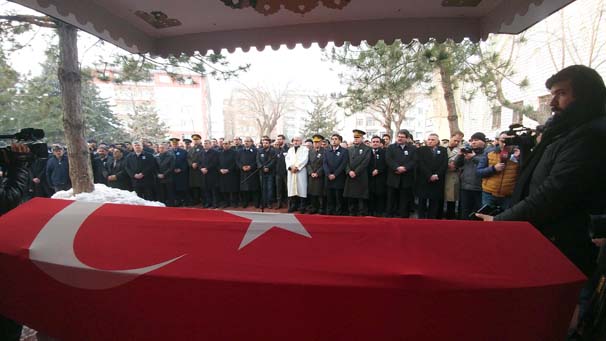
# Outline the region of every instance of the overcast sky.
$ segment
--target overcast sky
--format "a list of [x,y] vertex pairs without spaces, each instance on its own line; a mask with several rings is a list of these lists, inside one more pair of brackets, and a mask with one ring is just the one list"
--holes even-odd
[[[337,92],[341,87],[337,71],[331,70],[331,63],[323,60],[323,52],[316,44],[307,49],[298,44],[294,49],[290,50],[284,45],[277,52],[268,47],[261,52],[253,48],[246,53],[239,49],[233,53],[223,52],[233,65],[251,64],[249,71],[237,78],[229,81],[210,80],[212,107],[212,115],[220,114],[222,106],[223,99],[229,96],[231,90],[242,83],[252,87],[259,85],[269,88],[282,88],[288,84],[290,88],[306,93],[319,94],[327,94]],[[23,42],[28,43],[26,47],[11,54],[11,66],[22,74],[34,76],[41,72],[41,64],[44,60],[44,50],[49,42],[55,36],[51,30],[43,28],[34,28],[34,32],[23,36]],[[83,32],[79,37],[79,60],[84,65],[91,65],[104,56],[108,56],[119,49],[108,43],[100,43],[98,38]],[[12,10],[21,13],[37,14],[38,13],[19,5],[4,1],[0,1],[0,12],[6,12]]]

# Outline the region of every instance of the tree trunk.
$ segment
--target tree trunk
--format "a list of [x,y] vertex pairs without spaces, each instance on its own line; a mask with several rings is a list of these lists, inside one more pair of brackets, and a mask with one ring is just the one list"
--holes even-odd
[[58,31],[60,50],[60,64],[58,70],[58,77],[60,82],[64,114],[63,115],[63,123],[68,154],[70,179],[71,179],[74,194],[85,192],[92,192],[94,188],[92,174],[92,169],[88,147],[85,140],[85,131],[84,118],[81,109],[81,77],[78,62],[77,37],[77,29],[69,24],[59,23]]
[[451,78],[448,72],[444,66],[440,65],[439,68],[441,79],[441,83],[444,94],[444,98],[446,103],[448,114],[448,120],[450,133],[451,135],[456,132],[460,131],[458,123],[458,115],[455,102],[453,86]]

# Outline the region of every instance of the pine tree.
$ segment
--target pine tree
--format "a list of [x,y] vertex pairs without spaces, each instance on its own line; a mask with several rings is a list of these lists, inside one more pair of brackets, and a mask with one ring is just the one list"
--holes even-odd
[[318,97],[309,97],[309,100],[313,103],[313,108],[311,111],[307,111],[308,116],[305,120],[305,125],[301,132],[302,136],[306,138],[310,138],[315,134],[319,134],[327,138],[333,133],[335,132],[335,128],[338,123],[335,110],[332,103],[328,99],[326,96],[320,96]]
[[7,63],[5,54],[0,49],[0,131],[3,133],[10,134],[15,132],[21,128],[18,123],[19,119],[18,119],[16,107],[19,95],[17,90],[17,86],[19,79],[18,73]]
[[406,117],[406,112],[413,103],[417,84],[426,80],[425,71],[418,67],[417,58],[419,45],[416,41],[406,45],[397,39],[391,45],[380,41],[373,45],[364,43],[357,47],[347,43],[341,48],[334,48],[329,56],[333,61],[347,67],[347,71],[340,75],[343,83],[347,86],[347,91],[336,96],[338,100],[337,104],[347,110],[346,114],[353,114],[357,112],[366,112],[381,124],[387,133],[393,136],[393,130],[399,130]]
[[158,141],[165,140],[168,135],[168,127],[159,117],[155,109],[151,106],[146,104],[135,105],[132,113],[127,114],[129,119],[128,126],[131,136],[134,140],[147,139],[154,141]]

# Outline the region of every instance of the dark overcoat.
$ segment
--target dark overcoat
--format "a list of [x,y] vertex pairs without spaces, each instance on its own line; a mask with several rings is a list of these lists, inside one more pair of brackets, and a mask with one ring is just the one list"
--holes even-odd
[[[386,193],[386,181],[387,177],[386,170],[387,170],[385,156],[385,149],[379,148],[375,150],[371,149],[371,158],[368,169],[369,183],[369,192],[374,193],[378,195],[382,195]],[[378,174],[374,177],[372,174],[374,170],[378,170]]]
[[30,181],[31,187],[35,197],[50,197],[53,192],[49,185],[45,172],[48,158],[36,158],[32,163],[30,168],[31,174],[31,178],[37,178],[41,181],[37,184],[33,183],[33,181]]
[[[181,148],[176,148],[172,150],[175,157],[175,162],[173,171],[173,180],[175,189],[177,191],[187,191],[189,187],[189,175],[188,152]],[[174,170],[178,169],[182,170],[178,173],[174,171]]]
[[287,170],[285,162],[285,156],[287,155],[288,149],[285,145],[284,147],[276,149],[275,175],[278,177],[286,177],[287,175]]
[[163,174],[164,178],[162,179],[158,178],[158,183],[167,184],[165,183],[170,183],[174,180],[173,174],[175,162],[175,156],[172,151],[167,151],[156,156],[156,158],[158,165],[158,174]]
[[[403,147],[397,144],[392,144],[387,148],[385,157],[387,165],[387,186],[398,189],[411,188],[414,186],[415,178],[415,166],[416,147],[411,144],[404,144]],[[396,174],[396,169],[401,166],[406,167],[407,171],[401,174]]]
[[229,171],[225,174],[219,173],[219,186],[221,192],[229,193],[238,192],[239,190],[239,184],[240,180],[239,176],[238,167],[236,163],[237,151],[233,149],[227,149],[229,150],[224,150],[219,153],[219,169],[226,169]]
[[[422,146],[417,151],[417,165],[416,190],[418,198],[423,198],[437,200],[441,200],[444,195],[445,178],[448,165],[448,154],[446,148],[440,146],[436,147],[435,154],[431,148],[427,146]],[[439,181],[430,182],[429,179],[434,174],[438,175]]]
[[[132,182],[133,188],[154,188],[157,171],[157,164],[153,155],[144,151],[138,155],[134,152],[129,154],[126,160],[126,170]],[[135,179],[134,175],[138,173],[143,173],[144,177],[141,179]]]
[[262,174],[269,175],[273,176],[275,172],[276,163],[276,150],[270,147],[267,150],[262,148],[258,149],[257,158],[257,168],[266,168],[270,169],[266,174],[263,169],[259,171]]
[[[313,148],[309,150],[307,168],[308,179],[307,184],[307,194],[309,195],[320,196],[324,195],[324,186],[325,180],[323,166],[324,160],[325,150],[321,148],[317,150]],[[310,175],[313,173],[318,173],[318,177],[314,178]]]
[[[238,152],[236,162],[240,171],[240,191],[258,191],[260,187],[259,175],[251,175],[257,168],[257,164],[256,160],[257,152],[255,148],[243,148]],[[249,171],[244,171],[242,169],[245,165],[249,165],[251,167]]]
[[[345,185],[343,195],[344,197],[349,198],[367,199],[369,195],[368,180],[368,167],[372,155],[371,148],[362,143],[362,144],[352,146],[348,149],[349,159],[345,170],[346,176]],[[352,169],[356,174],[356,178],[351,178],[348,174]]]
[[114,188],[131,191],[132,189],[132,184],[129,176],[125,169],[126,165],[126,157],[124,156],[119,159],[114,159],[112,163],[108,167],[109,175],[116,175],[117,181],[108,181],[108,186]]
[[[324,174],[326,178],[326,189],[343,189],[345,185],[345,169],[349,158],[348,154],[348,150],[339,146],[337,149],[330,148],[325,152],[323,166],[324,170]],[[337,177],[333,180],[331,182],[328,178],[329,174],[333,174]]]
[[201,144],[193,145],[188,151],[187,159],[188,163],[189,188],[200,188],[202,185],[202,176],[199,165],[195,170],[192,166],[193,163],[196,163],[200,156],[198,155],[203,152],[203,148]]
[[[218,173],[219,161],[219,153],[214,149],[211,148],[207,150],[204,150],[200,153],[197,154],[198,158],[196,160],[198,164],[198,171],[201,175],[202,182],[201,183],[201,188],[204,190],[209,190],[218,187],[218,183],[219,177]],[[205,168],[209,171],[205,174],[201,173],[203,168]]]

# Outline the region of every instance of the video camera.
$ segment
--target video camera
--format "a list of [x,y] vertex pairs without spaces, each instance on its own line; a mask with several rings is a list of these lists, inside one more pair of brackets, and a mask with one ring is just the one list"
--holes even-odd
[[509,131],[505,132],[506,136],[506,145],[534,145],[534,140],[533,129],[525,127],[522,124],[516,123],[509,125]]
[[468,154],[473,152],[472,146],[467,143],[465,143],[463,148],[460,149],[463,154]]
[[[19,158],[24,159],[27,161],[31,161],[38,158],[48,158],[48,149],[47,144],[44,140],[45,135],[44,130],[32,128],[24,128],[12,135],[0,135],[0,164],[5,164],[9,163],[11,159],[15,159],[17,156],[11,151],[11,147],[10,145],[12,141],[27,145],[31,151],[27,154],[19,155]],[[11,142],[7,143],[1,140],[12,140]]]

